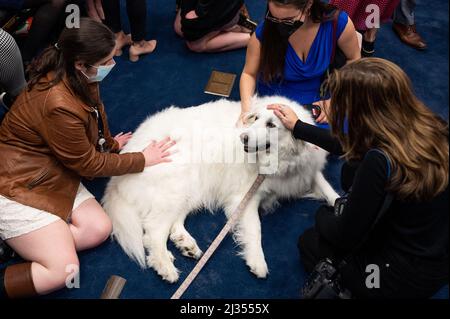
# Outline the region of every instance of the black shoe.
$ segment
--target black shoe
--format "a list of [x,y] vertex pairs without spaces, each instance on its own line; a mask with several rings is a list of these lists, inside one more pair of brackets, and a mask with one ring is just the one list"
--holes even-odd
[[249,30],[249,33],[253,34],[255,32],[257,25],[257,23],[253,21],[248,18],[241,12],[239,18],[239,20],[237,24],[242,27]]
[[0,94],[0,109],[1,109],[0,111],[9,111],[9,107],[4,100],[6,100],[6,97],[7,93],[5,92],[1,93]]
[[361,51],[362,57],[371,57],[374,55],[375,51],[375,42],[370,42],[363,39],[362,43],[362,47]]
[[7,296],[5,286],[5,282],[4,278],[5,272],[5,268],[1,269],[0,270],[0,300],[3,299],[7,299]]
[[0,107],[2,107],[5,111],[9,111],[11,107],[15,100],[11,95],[6,92],[2,92],[4,93],[0,93]]
[[0,238],[0,263],[4,263],[7,262],[13,258],[14,258],[15,254],[13,250],[3,241]]

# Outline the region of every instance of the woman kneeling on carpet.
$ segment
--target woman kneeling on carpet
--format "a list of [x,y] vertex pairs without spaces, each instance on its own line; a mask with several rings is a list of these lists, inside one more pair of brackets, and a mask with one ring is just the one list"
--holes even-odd
[[179,6],[174,24],[174,30],[178,35],[186,40],[186,44],[189,49],[194,52],[220,52],[242,48],[246,47],[250,39],[251,32],[253,32],[255,27],[246,16],[246,11],[243,0],[180,0],[176,2]]
[[[319,146],[334,154],[342,155],[346,159],[341,176],[342,188],[350,193],[340,211],[324,205],[317,211],[315,227],[308,230],[300,237],[299,246],[302,261],[307,271],[312,271],[320,261],[329,258],[340,268],[342,283],[357,298],[425,298],[433,296],[448,281],[449,201],[448,179],[449,160],[448,123],[431,112],[413,93],[412,85],[406,74],[395,64],[382,59],[370,58],[354,62],[333,73],[328,83],[331,96],[331,107],[327,113],[332,132],[302,122],[289,107],[276,105],[270,106],[286,127],[292,130],[295,137]],[[366,280],[373,270],[365,271],[370,265],[379,267],[378,285],[375,289],[370,285],[366,286]],[[348,118],[348,135],[344,134],[344,120]]]
[[55,45],[45,50],[32,67],[28,87],[15,101],[0,127],[0,151],[2,158],[0,165],[0,238],[27,262],[12,265],[0,270],[0,297],[24,297],[46,294],[64,287],[67,278],[75,276],[79,265],[77,251],[93,248],[107,239],[111,231],[111,222],[100,205],[80,182],[82,177],[112,176],[142,172],[145,167],[169,161],[170,149],[175,143],[167,139],[158,143],[154,142],[141,152],[121,154],[116,153],[129,141],[130,134],[111,137],[104,108],[100,98],[98,82],[102,80],[114,66],[114,56],[116,44],[114,34],[104,25],[87,18],[81,20],[80,28],[65,29]]

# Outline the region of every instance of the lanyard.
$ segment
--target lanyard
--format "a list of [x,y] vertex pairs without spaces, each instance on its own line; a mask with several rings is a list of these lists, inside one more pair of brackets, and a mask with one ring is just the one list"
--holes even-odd
[[103,120],[100,114],[99,113],[98,108],[94,107],[95,112],[96,114],[98,130],[98,141],[97,143],[99,147],[99,151],[103,153],[104,152],[106,151],[104,145],[106,143],[106,139],[104,138],[104,134],[103,130],[104,126]]
[[238,221],[238,218],[243,214],[249,203],[258,190],[258,189],[265,179],[265,175],[258,175],[256,179],[238,206],[229,218],[227,222],[220,232],[197,263],[191,272],[177,290],[172,296],[171,299],[180,299],[183,294],[189,287],[203,268],[212,255],[217,249],[220,244],[233,227]]

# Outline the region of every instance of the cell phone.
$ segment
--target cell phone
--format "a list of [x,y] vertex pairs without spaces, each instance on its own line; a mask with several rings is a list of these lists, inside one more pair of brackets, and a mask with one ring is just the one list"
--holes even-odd
[[322,111],[320,106],[316,104],[308,104],[304,105],[304,107],[311,111],[314,120],[315,120],[319,117]]

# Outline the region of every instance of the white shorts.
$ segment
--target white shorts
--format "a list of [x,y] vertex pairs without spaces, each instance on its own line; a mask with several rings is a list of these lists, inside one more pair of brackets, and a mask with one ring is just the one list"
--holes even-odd
[[[1,195],[0,196],[0,238],[4,240],[20,236],[39,229],[59,220],[60,220],[60,217],[45,211],[21,204],[11,200]],[[74,203],[73,210],[74,210],[82,203],[88,199],[95,197],[80,183]]]

